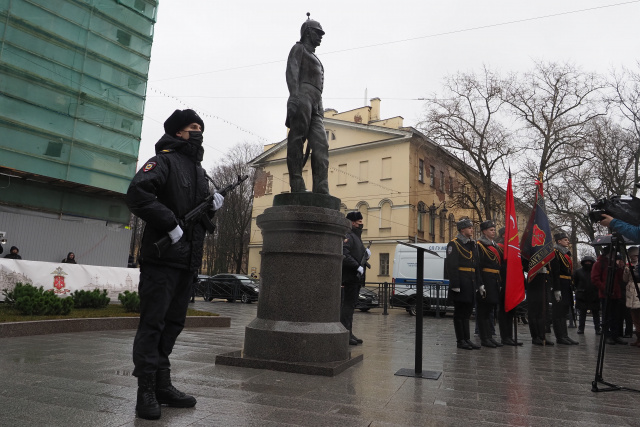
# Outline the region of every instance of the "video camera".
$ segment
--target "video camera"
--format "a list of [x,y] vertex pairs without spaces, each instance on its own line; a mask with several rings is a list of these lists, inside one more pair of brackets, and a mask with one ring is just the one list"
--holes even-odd
[[623,195],[619,195],[606,199],[601,199],[592,204],[588,213],[590,220],[594,223],[598,222],[602,220],[602,214],[606,214],[625,222],[635,226],[640,226],[640,199],[633,196]]

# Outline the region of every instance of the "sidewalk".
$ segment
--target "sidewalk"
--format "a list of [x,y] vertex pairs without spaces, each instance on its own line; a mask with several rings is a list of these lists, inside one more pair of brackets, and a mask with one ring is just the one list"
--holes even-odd
[[[335,377],[321,377],[214,365],[215,355],[243,348],[244,327],[256,316],[256,304],[197,301],[194,308],[212,311],[231,317],[231,328],[186,329],[179,338],[172,356],[174,385],[198,397],[198,403],[194,409],[163,408],[161,421],[148,421],[135,419],[136,378],[132,377],[131,349],[134,330],[72,333],[0,339],[0,426],[261,426],[453,426],[474,425],[563,426],[640,426],[640,393],[625,391],[591,393],[597,358],[597,338],[589,324],[584,335],[575,335],[575,329],[569,329],[571,337],[580,341],[580,346],[535,347],[531,345],[526,329],[518,330],[525,346],[471,351],[456,349],[451,315],[441,320],[425,316],[423,370],[443,371],[438,381],[394,376],[400,368],[414,368],[415,319],[402,310],[393,310],[385,317],[379,308],[367,313],[355,312],[354,331],[365,343],[351,349],[364,353],[364,361]],[[607,347],[603,377],[614,384],[640,389],[640,348],[616,345]]]

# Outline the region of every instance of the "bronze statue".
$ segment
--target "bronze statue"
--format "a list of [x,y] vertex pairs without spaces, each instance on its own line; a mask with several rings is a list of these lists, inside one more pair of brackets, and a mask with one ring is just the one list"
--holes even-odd
[[[314,53],[316,47],[320,45],[324,32],[319,22],[310,19],[310,14],[306,13],[308,17],[301,27],[301,39],[292,47],[287,62],[286,79],[290,95],[287,102],[287,115],[285,124],[289,129],[287,153],[287,162],[291,192],[305,192],[306,188],[302,175],[302,171],[311,150],[311,164],[313,180],[313,193],[329,194],[328,181],[328,143],[323,120],[324,109],[322,103],[322,96],[324,76],[324,70],[320,61]],[[307,152],[303,157],[303,143],[307,140]]]

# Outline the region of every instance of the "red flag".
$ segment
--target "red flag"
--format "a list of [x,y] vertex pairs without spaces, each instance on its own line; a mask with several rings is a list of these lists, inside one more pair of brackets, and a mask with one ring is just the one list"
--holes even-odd
[[511,173],[509,173],[509,178],[507,187],[506,200],[504,247],[504,255],[506,266],[505,311],[509,311],[516,307],[525,298],[524,277],[523,270],[521,261],[519,240],[515,205],[512,187]]
[[531,282],[535,275],[543,269],[555,256],[553,240],[551,234],[549,222],[546,212],[543,191],[543,184],[540,176],[536,183],[536,200],[530,217],[526,227],[523,233],[521,245],[521,256],[528,261],[528,281]]

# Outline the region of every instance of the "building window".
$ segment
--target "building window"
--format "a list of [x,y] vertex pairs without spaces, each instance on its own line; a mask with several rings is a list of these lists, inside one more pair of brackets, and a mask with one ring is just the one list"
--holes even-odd
[[426,206],[424,202],[420,202],[418,203],[417,214],[417,231],[422,232],[424,231],[424,222],[426,210]]
[[445,235],[445,227],[447,219],[445,214],[442,212],[440,213],[439,222],[439,231],[440,241],[444,243]]
[[118,29],[116,35],[117,41],[121,44],[125,46],[129,46],[131,41],[131,36],[130,34]]
[[453,240],[454,236],[454,229],[456,229],[455,219],[453,214],[450,214],[449,217],[449,240]]
[[45,156],[56,157],[61,157],[63,147],[63,143],[60,142],[50,141],[49,140],[46,150],[44,154]]
[[361,161],[359,165],[359,182],[368,182],[368,161]]
[[424,183],[424,162],[421,158],[419,161],[418,179],[419,181],[420,182]]
[[380,214],[380,228],[391,228],[391,204],[388,200],[381,205]]
[[361,214],[363,218],[363,230],[366,230],[368,227],[368,212],[369,206],[365,203],[363,203],[358,206],[358,210]]
[[273,180],[273,176],[269,175],[268,174],[266,181],[266,185],[265,194],[272,194]]
[[380,271],[379,275],[384,276],[388,276],[389,274],[389,253],[380,253]]
[[382,158],[381,173],[381,179],[391,179],[391,157],[385,157],[387,158]]
[[289,178],[289,174],[288,173],[284,173],[283,175],[283,179],[282,184],[283,187],[281,192],[284,193],[288,193],[290,188]]
[[430,166],[430,185],[431,187],[435,187],[435,168],[434,166]]
[[440,177],[439,188],[441,192],[444,192],[445,190],[445,176],[443,171],[440,171]]
[[341,186],[346,185],[347,173],[347,164],[341,164],[339,165],[338,166],[338,185]]
[[454,182],[453,177],[449,177],[449,193],[452,197],[454,190]]

